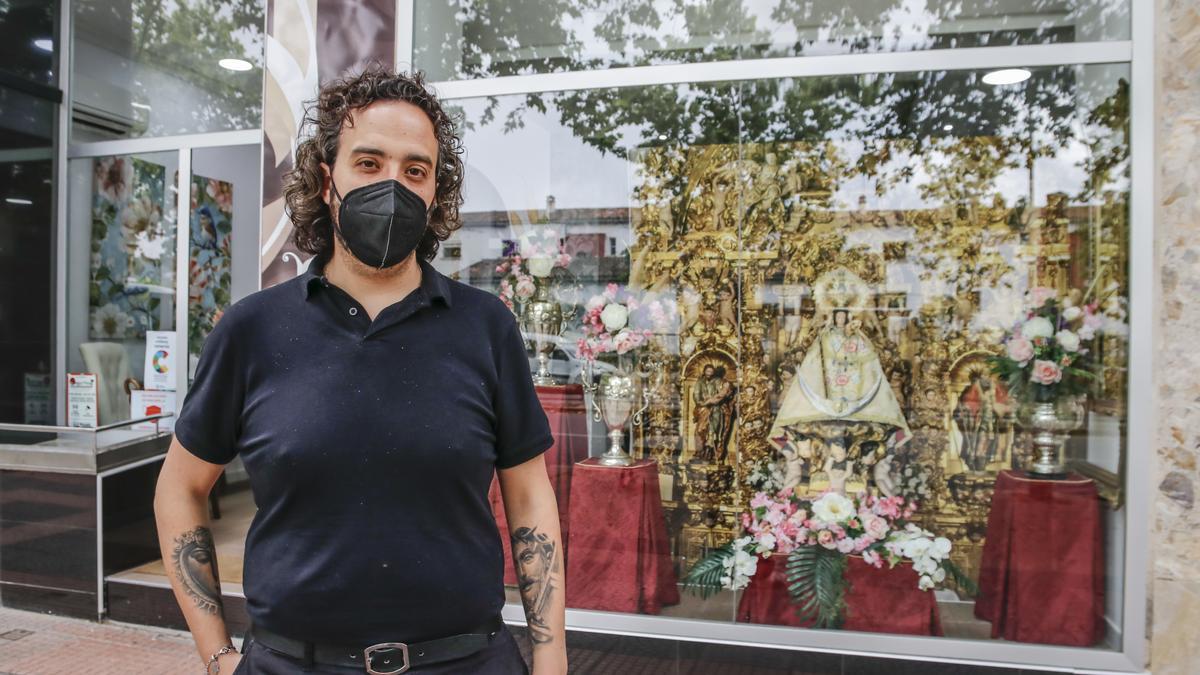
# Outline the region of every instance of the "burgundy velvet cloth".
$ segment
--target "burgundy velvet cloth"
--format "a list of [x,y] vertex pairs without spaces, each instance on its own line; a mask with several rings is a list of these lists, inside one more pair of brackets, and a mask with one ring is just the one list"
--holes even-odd
[[657,462],[643,459],[629,468],[600,466],[594,458],[576,464],[572,482],[571,520],[566,602],[568,607],[630,613],[658,614],[663,606],[677,604],[680,598],[670,552],[660,494]]
[[[550,481],[556,496],[563,542],[569,542],[569,524],[570,484],[575,464],[587,457],[587,413],[582,385],[577,384],[561,386],[535,386],[537,395],[546,414],[555,442],[543,456]],[[494,479],[489,492],[489,498],[499,528],[504,551],[505,567],[505,584],[515,585],[516,581],[511,554],[511,543],[498,480]],[[564,559],[568,551],[564,546]]]
[[[860,557],[848,557],[845,575],[848,586],[845,597],[846,609],[843,630],[931,636],[941,636],[943,632],[935,596],[932,591],[921,591],[918,587],[918,576],[909,564],[880,569],[869,566]],[[738,608],[738,622],[804,627],[810,626],[796,617],[796,606],[791,602],[787,588],[785,556],[774,556],[759,561],[757,572],[743,593]]]
[[980,591],[975,607],[976,617],[992,622],[992,636],[1012,641],[1090,647],[1104,638],[1104,559],[1100,501],[1094,481],[1075,475],[1063,480],[1035,480],[1006,470],[997,476],[988,525],[979,581]]

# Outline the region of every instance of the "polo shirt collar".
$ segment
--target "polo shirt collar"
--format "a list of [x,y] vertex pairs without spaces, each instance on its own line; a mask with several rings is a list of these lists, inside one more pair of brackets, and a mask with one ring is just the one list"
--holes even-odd
[[[420,287],[430,299],[440,299],[448,308],[452,303],[449,283],[445,276],[438,271],[426,260],[418,258],[422,274]],[[305,300],[311,297],[313,288],[320,286],[328,287],[330,285],[324,274],[324,269],[328,258],[324,256],[317,256],[312,259],[307,269],[302,275],[303,279],[301,286]]]

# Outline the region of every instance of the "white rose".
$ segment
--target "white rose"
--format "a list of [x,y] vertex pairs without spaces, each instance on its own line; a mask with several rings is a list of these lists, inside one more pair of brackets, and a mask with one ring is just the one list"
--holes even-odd
[[1076,352],[1080,346],[1080,336],[1069,330],[1060,330],[1055,336],[1058,343],[1063,349],[1069,352]]
[[601,320],[607,331],[612,332],[618,331],[626,325],[628,318],[628,309],[624,306],[618,303],[610,303],[605,307],[601,313]]
[[1054,327],[1048,319],[1039,316],[1035,316],[1024,323],[1021,332],[1023,336],[1030,339],[1039,338],[1050,338],[1054,333]]
[[853,502],[841,494],[830,492],[814,502],[812,508],[814,517],[821,521],[828,523],[837,523],[845,521],[856,514]]
[[1070,306],[1063,310],[1063,318],[1067,321],[1073,321],[1079,318],[1082,314],[1082,309],[1076,306]]
[[549,276],[554,266],[554,259],[540,256],[529,259],[528,263],[530,274],[536,277],[545,277]]

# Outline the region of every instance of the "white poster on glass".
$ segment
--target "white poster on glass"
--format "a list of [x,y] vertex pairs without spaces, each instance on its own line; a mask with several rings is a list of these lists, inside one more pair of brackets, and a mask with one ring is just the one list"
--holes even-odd
[[94,428],[98,426],[98,380],[96,375],[92,373],[68,373],[67,378],[67,425],[71,427]]
[[53,424],[51,375],[44,373],[24,373],[24,424]]
[[174,353],[175,331],[147,331],[144,371],[144,386],[145,390],[164,391],[175,391],[175,358]]
[[[176,393],[171,391],[132,390],[131,395],[130,411],[132,420],[134,419],[175,412],[176,398]],[[174,417],[158,420],[157,427],[154,421],[135,424],[129,428],[138,431],[155,431],[156,429],[169,432],[173,430]]]

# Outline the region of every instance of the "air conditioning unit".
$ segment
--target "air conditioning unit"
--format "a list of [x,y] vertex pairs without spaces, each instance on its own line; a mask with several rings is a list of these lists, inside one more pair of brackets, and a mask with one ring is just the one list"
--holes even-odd
[[132,91],[78,72],[72,80],[72,116],[73,122],[96,132],[101,135],[116,138],[128,137],[136,127],[144,127],[144,121],[139,120],[134,111]]

